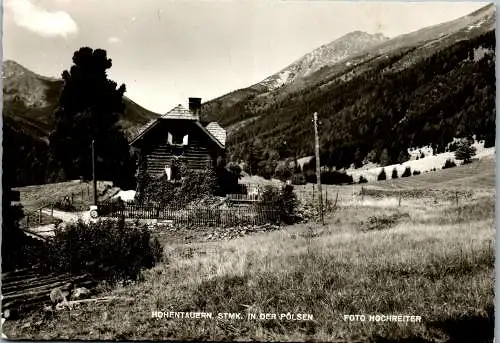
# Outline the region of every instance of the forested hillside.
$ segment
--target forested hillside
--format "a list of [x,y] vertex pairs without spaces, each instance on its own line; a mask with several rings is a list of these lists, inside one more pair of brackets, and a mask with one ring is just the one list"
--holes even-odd
[[[248,123],[244,128],[233,133],[229,138],[230,154],[233,160],[270,159],[281,159],[287,157],[313,155],[313,144],[312,113],[317,111],[321,122],[319,131],[322,149],[322,164],[343,168],[367,158],[374,162],[386,164],[405,160],[407,148],[431,144],[440,152],[453,137],[475,134],[489,145],[494,144],[495,130],[495,32],[491,31],[468,40],[460,40],[431,55],[422,57],[413,64],[403,63],[417,48],[406,48],[391,56],[372,59],[345,71],[342,78],[337,74],[330,79],[325,79],[319,84],[288,94],[261,111],[253,112],[260,119]],[[363,72],[351,73],[356,68],[366,68]],[[387,160],[381,162],[381,155]]]
[[[47,164],[49,159],[48,152],[48,141],[49,133],[53,130],[55,119],[54,113],[58,105],[60,93],[64,85],[63,80],[45,77],[33,72],[13,61],[4,61],[3,66],[3,148],[4,154],[2,163],[8,163],[13,172],[13,186],[19,186],[44,183],[48,181]],[[124,96],[124,111],[120,118],[119,123],[125,134],[129,137],[134,136],[137,129],[158,115],[143,108]]]

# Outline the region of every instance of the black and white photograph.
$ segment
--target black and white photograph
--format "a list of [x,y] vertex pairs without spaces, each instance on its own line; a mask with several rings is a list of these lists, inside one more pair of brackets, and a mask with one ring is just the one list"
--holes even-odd
[[343,342],[413,343],[494,342],[496,125],[496,4],[484,2],[233,0],[2,0],[2,155],[1,339],[11,340]]

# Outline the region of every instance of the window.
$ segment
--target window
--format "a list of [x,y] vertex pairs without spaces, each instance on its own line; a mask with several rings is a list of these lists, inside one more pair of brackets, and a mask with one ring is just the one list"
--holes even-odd
[[188,134],[182,135],[184,134],[175,133],[173,134],[169,132],[168,135],[168,143],[174,145],[188,145]]
[[165,167],[165,173],[167,176],[167,180],[172,180],[172,167],[168,165],[168,166]]

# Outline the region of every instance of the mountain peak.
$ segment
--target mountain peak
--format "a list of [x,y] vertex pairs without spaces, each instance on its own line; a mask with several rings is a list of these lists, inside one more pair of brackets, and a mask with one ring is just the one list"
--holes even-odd
[[265,79],[260,84],[271,90],[290,84],[297,79],[308,75],[326,66],[332,65],[357,54],[379,43],[381,43],[389,39],[380,33],[372,34],[361,31],[353,31],[342,36],[335,40],[320,47],[305,55],[281,71]]

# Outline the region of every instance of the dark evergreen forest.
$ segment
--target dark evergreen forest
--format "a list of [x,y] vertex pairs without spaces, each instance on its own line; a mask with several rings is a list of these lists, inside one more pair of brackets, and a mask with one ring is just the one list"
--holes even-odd
[[349,167],[352,163],[359,165],[364,158],[384,165],[406,161],[408,147],[418,147],[431,144],[436,152],[442,152],[453,137],[477,135],[477,139],[484,139],[488,147],[495,143],[495,32],[489,32],[473,39],[460,41],[401,70],[391,71],[392,67],[416,48],[409,48],[387,58],[368,61],[372,66],[347,82],[337,76],[318,85],[289,94],[284,98],[259,112],[247,113],[249,109],[242,104],[235,107],[232,121],[238,112],[240,119],[245,119],[251,115],[260,117],[229,137],[228,145],[231,158],[236,161],[242,160],[254,165],[273,165],[272,160],[314,155],[314,140],[311,120],[313,111],[317,112],[321,122],[320,127],[321,157],[322,165],[340,168]]

